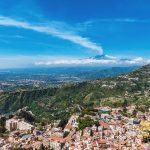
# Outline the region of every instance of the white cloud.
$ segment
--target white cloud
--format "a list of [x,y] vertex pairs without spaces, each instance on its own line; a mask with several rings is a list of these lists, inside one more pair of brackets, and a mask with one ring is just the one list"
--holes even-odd
[[59,59],[44,61],[39,61],[35,62],[35,65],[47,66],[56,65],[89,65],[93,64],[106,65],[142,65],[150,63],[150,59],[146,59],[139,57],[131,59],[120,59],[116,57],[110,56],[109,57],[108,54],[106,59],[102,59],[98,60],[93,58],[83,59]]
[[79,58],[60,56],[48,56],[42,55],[34,56],[16,55],[18,56],[0,56],[0,68],[18,68],[22,67],[47,66],[51,66],[71,65],[98,65],[105,66],[105,65],[110,66],[114,66],[133,65],[142,65],[150,63],[150,59],[146,59],[139,57],[131,59],[121,59],[116,57],[110,56],[105,59],[102,59],[98,60],[93,58],[77,59]]
[[118,58],[113,56],[107,55],[106,54],[106,58],[111,59],[116,59]]
[[71,59],[73,60],[69,59],[68,60],[66,59],[62,59],[60,60],[46,61],[47,62],[42,61],[34,63],[37,65],[48,65],[46,66],[51,65],[82,65],[97,64],[104,64],[102,65],[107,64],[115,64],[118,62],[115,60],[103,60],[89,59]]
[[98,21],[103,22],[126,22],[130,23],[139,22],[140,20],[129,18],[107,18],[105,19],[98,19]]
[[145,60],[141,57],[139,57],[129,60],[124,61],[129,64],[143,64],[148,62],[150,60]]
[[20,21],[16,20],[11,18],[0,16],[0,25],[3,26],[10,26],[14,27],[27,29],[46,34],[56,37],[73,42],[74,43],[84,47],[90,49],[100,52],[102,55],[103,51],[103,50],[101,46],[93,42],[87,38],[85,37],[83,37],[75,33],[72,32],[74,31],[68,31],[65,29],[63,30],[62,28],[61,30],[54,26],[37,25],[29,23],[30,22]]
[[[150,21],[150,20],[146,19],[148,20],[144,19],[146,20],[141,19],[129,18],[101,18],[103,19],[100,18],[98,19],[94,19],[96,20],[87,21],[87,24],[89,22],[90,24],[90,25],[94,22],[106,22],[111,23],[109,22],[120,23],[149,23]],[[86,25],[86,22],[85,23]]]

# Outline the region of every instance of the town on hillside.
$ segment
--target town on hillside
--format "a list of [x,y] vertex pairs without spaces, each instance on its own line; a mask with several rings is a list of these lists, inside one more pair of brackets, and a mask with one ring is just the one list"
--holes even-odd
[[1,131],[5,130],[4,134],[1,134],[0,141],[0,150],[146,150],[150,149],[150,144],[149,146],[150,138],[150,111],[144,112],[138,110],[135,105],[123,107],[114,108],[106,107],[100,107],[89,110],[85,110],[84,112],[72,115],[69,119],[67,123],[61,126],[59,119],[50,124],[43,124],[39,127],[28,122],[26,120],[15,115],[1,115]]

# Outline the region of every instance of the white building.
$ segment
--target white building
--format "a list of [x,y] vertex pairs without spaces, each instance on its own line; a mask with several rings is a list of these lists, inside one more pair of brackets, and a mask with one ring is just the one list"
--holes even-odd
[[24,120],[16,119],[8,119],[10,120],[6,120],[6,129],[10,131],[18,130],[27,132],[28,133],[32,133],[34,129],[34,126],[30,124],[23,121]]

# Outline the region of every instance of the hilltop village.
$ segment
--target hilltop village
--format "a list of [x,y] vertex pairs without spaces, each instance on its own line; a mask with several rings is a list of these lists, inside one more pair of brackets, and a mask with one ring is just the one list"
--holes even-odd
[[[33,150],[94,150],[146,150],[150,149],[149,140],[150,142],[150,111],[144,113],[135,109],[137,108],[134,105],[123,108],[121,107],[117,108],[103,107],[96,108],[92,110],[88,110],[88,113],[76,114],[72,115],[64,127],[59,127],[59,119],[51,124],[44,125],[39,128],[15,116],[9,119],[7,118],[5,122],[6,134],[0,137],[0,149],[3,150]],[[125,117],[124,113],[131,114]],[[5,115],[2,115],[1,118],[2,119]]]

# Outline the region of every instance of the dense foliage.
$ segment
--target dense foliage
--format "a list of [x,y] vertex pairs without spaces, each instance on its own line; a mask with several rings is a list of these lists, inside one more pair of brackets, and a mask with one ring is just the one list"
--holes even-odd
[[5,128],[5,124],[6,118],[5,117],[1,117],[0,120],[0,137],[2,133],[3,134],[6,130]]
[[90,117],[86,117],[82,118],[79,117],[77,121],[79,123],[78,126],[78,130],[82,130],[86,128],[87,127],[92,127],[90,126],[95,125],[98,123],[96,122],[92,119]]

